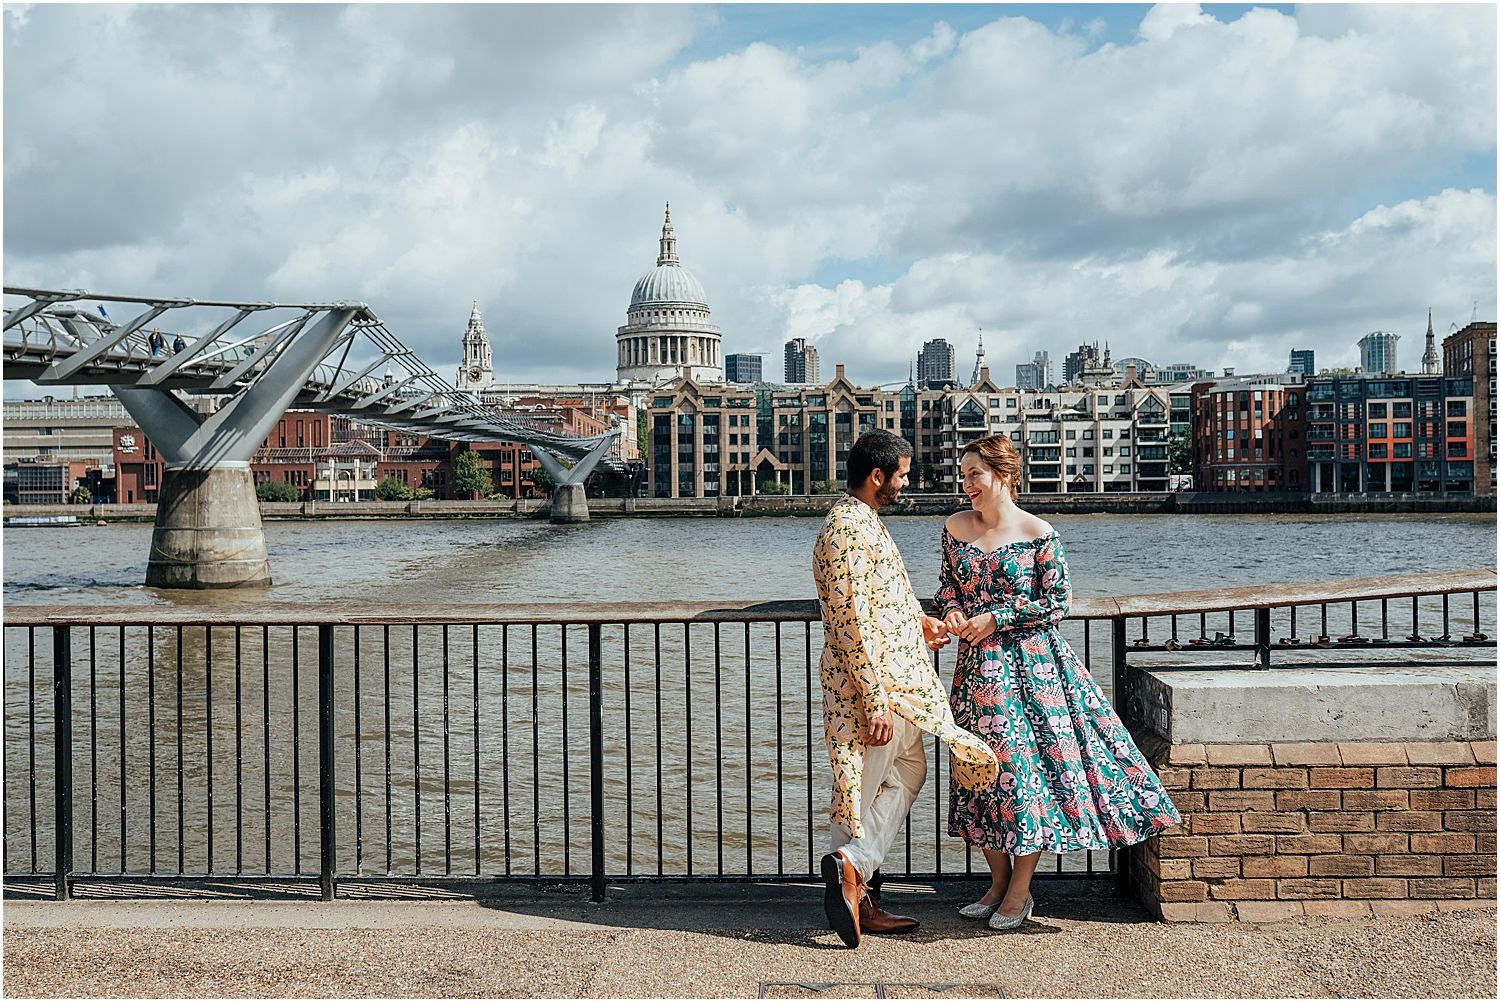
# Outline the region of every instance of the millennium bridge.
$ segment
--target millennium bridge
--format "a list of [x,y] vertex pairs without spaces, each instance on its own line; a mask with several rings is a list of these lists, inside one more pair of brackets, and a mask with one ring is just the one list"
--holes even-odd
[[[166,461],[145,583],[158,587],[214,588],[269,584],[270,569],[250,467],[250,457],[289,407],[336,413],[367,423],[453,441],[503,441],[528,446],[555,482],[551,511],[554,523],[588,520],[584,482],[599,464],[619,465],[606,456],[621,432],[617,420],[607,433],[592,437],[568,437],[481,405],[472,394],[456,390],[400,341],[368,305],[361,302],[281,303],[106,295],[83,291],[7,287],[3,323],[4,379],[29,379],[43,386],[103,384],[114,392]],[[181,394],[223,398],[211,414],[201,415]],[[140,309],[123,324],[111,321],[107,309]]]

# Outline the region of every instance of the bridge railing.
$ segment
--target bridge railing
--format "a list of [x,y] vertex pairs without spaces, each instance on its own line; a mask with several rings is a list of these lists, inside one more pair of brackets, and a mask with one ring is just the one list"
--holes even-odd
[[[795,601],[734,605],[648,603],[407,608],[251,604],[194,608],[7,606],[5,626],[5,872],[11,893],[30,887],[60,899],[185,880],[238,892],[258,883],[266,893],[390,893],[395,885],[519,881],[587,883],[599,899],[609,883],[669,880],[808,880],[826,843],[828,786],[817,672],[822,639],[815,602]],[[1134,668],[1278,667],[1291,665],[1494,663],[1495,572],[1483,570],[1262,588],[1076,600],[1062,631],[1109,693],[1123,693]],[[894,878],[947,879],[984,871],[984,861],[946,833],[947,755],[931,744],[930,776],[883,871]],[[1113,874],[1112,852],[1048,858],[1044,876]],[[940,673],[951,675],[953,653],[936,655]]]

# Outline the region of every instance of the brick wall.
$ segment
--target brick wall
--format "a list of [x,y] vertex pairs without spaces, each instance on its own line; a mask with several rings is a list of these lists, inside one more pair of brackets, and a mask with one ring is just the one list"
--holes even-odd
[[1129,851],[1130,879],[1142,901],[1165,921],[1277,920],[1305,915],[1361,916],[1495,905],[1496,890],[1496,742],[1196,744],[1170,745],[1150,737],[1141,745],[1183,816],[1183,824]]

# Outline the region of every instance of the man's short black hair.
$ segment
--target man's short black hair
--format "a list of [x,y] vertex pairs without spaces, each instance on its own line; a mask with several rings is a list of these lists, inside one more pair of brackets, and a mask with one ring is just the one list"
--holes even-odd
[[912,446],[904,438],[882,429],[873,429],[862,434],[851,447],[847,460],[847,485],[849,490],[856,490],[863,486],[876,468],[882,470],[888,481],[895,473],[902,457],[910,457],[913,453]]

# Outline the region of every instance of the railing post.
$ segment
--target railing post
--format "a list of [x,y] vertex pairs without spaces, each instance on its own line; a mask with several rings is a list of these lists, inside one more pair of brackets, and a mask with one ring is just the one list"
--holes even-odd
[[1269,669],[1271,665],[1271,627],[1270,618],[1271,612],[1269,608],[1258,608],[1253,610],[1254,620],[1254,641],[1256,649],[1257,667],[1261,669]]
[[71,692],[72,688],[71,631],[70,626],[54,626],[53,631],[54,760],[54,796],[56,900],[64,901],[70,898],[70,877],[73,866],[73,804]]
[[333,625],[318,625],[319,770],[320,782],[319,808],[320,818],[320,876],[322,901],[332,901],[335,897],[335,878],[337,854],[336,837],[336,816],[334,760],[333,650],[334,630]]
[[[1128,729],[1131,714],[1128,696],[1128,653],[1125,616],[1120,615],[1111,619],[1112,677],[1113,701],[1118,716]],[[1114,857],[1117,889],[1123,894],[1130,894],[1129,850],[1115,850],[1111,853]]]
[[591,879],[591,899],[595,902],[604,902],[606,894],[603,741],[601,624],[591,622],[588,628],[590,750],[591,816],[591,840],[592,856]]

